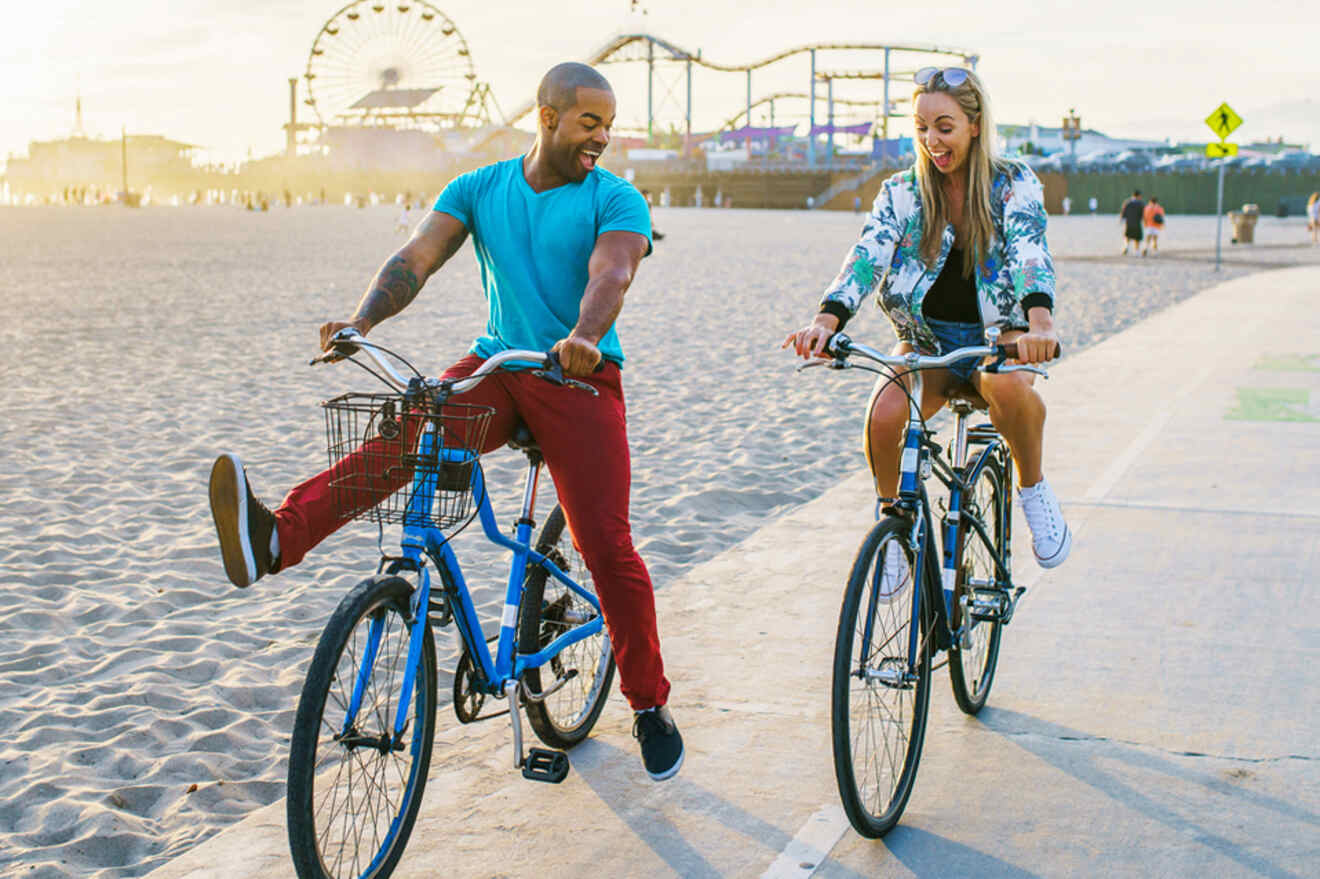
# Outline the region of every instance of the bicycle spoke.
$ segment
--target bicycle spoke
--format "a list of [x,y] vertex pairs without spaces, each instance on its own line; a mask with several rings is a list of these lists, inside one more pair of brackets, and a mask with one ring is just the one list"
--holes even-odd
[[[553,748],[570,748],[588,736],[608,696],[614,672],[613,654],[607,630],[603,629],[564,648],[540,667],[528,669],[526,683],[542,693],[552,690],[543,700],[527,702],[526,717],[539,738]],[[540,567],[529,570],[519,621],[518,650],[524,654],[539,652],[565,633],[597,620],[599,612],[588,600]],[[590,572],[572,540],[562,509],[556,506],[547,517],[536,544],[556,566],[589,594],[595,591]]]
[[[924,718],[929,668],[925,635],[917,638],[917,653],[910,656],[915,593],[920,581],[913,570],[913,557],[907,546],[908,526],[889,518],[876,525],[854,564],[841,615],[834,674],[834,740],[836,772],[845,809],[854,827],[867,836],[883,835],[897,821],[911,789],[914,748],[919,751],[920,718]],[[895,546],[901,548],[900,556],[890,557]],[[886,563],[901,565],[899,569],[886,569]]]
[[[959,629],[950,658],[950,676],[956,701],[964,712],[974,714],[985,704],[993,678],[997,658],[1001,624],[997,619],[972,619],[969,604],[975,602],[977,596],[975,584],[992,584],[999,580],[995,559],[1001,551],[1000,521],[1003,509],[1000,494],[1003,490],[1002,472],[997,461],[992,459],[979,471],[975,480],[966,490],[965,505],[968,517],[960,522],[957,535],[957,578],[955,592],[955,609],[959,616]],[[989,545],[972,525],[972,519],[985,529]]]
[[[349,609],[336,614],[319,648],[302,697],[304,703],[313,684],[318,714],[306,716],[301,702],[290,762],[290,838],[299,875],[357,879],[372,865],[390,865],[397,859],[415,816],[426,774],[434,728],[435,650],[429,626],[423,629],[424,640],[409,702],[404,708],[404,731],[398,751],[394,746],[393,725],[397,716],[412,632],[404,617],[413,587],[398,577],[380,577],[367,580],[345,599]],[[358,708],[353,723],[345,723],[358,686]],[[325,654],[326,637],[333,637],[333,653]],[[378,641],[370,647],[373,619]]]

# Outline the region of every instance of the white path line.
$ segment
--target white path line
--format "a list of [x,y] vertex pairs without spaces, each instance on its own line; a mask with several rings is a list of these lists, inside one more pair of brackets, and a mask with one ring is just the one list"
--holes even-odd
[[775,860],[762,875],[762,879],[806,879],[815,873],[848,828],[849,822],[841,807],[831,804],[822,807],[812,815]]
[[[1179,404],[1186,398],[1195,393],[1210,376],[1214,364],[1207,364],[1161,406],[1143,429],[1097,478],[1082,496],[1079,504],[1089,506],[1100,506],[1107,494],[1123,477],[1139,457],[1161,433],[1172,418]],[[1014,579],[1015,584],[1030,590],[1050,571],[1033,564],[1023,575]],[[1071,519],[1070,525],[1075,550],[1081,536],[1087,529],[1089,516],[1085,515]]]
[[1178,404],[1197,390],[1209,377],[1213,364],[1206,364],[1198,373],[1158,410],[1146,426],[1110,464],[1083,495],[1083,501],[1096,501],[1104,498],[1135,461],[1164,429],[1175,413]]

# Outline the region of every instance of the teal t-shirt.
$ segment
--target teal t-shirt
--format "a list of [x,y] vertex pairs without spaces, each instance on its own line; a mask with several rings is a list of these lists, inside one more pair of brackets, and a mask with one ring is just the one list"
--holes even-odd
[[[472,238],[490,312],[485,333],[474,341],[471,351],[487,358],[502,350],[515,349],[546,351],[568,335],[578,320],[581,300],[589,279],[588,262],[598,237],[604,232],[620,230],[641,234],[651,241],[650,209],[639,191],[630,183],[602,169],[593,169],[581,183],[570,183],[537,194],[524,179],[521,156],[468,172],[449,182],[433,207],[461,221]],[[604,358],[621,365],[625,358],[614,326],[597,344]]]

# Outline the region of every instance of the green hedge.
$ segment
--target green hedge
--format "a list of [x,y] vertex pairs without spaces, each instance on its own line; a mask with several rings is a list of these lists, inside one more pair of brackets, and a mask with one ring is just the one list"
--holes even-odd
[[[1046,187],[1047,209],[1052,213],[1062,213],[1061,200],[1065,194],[1072,196],[1071,212],[1075,214],[1087,213],[1089,197],[1095,196],[1099,201],[1098,212],[1116,215],[1123,201],[1136,189],[1142,190],[1143,197],[1156,196],[1170,214],[1214,214],[1216,207],[1217,171],[1201,173],[1051,174],[1041,175]],[[1278,173],[1226,171],[1224,178],[1224,210],[1235,210],[1247,203],[1257,204],[1264,215],[1277,216],[1282,203],[1290,217],[1300,215],[1309,195],[1320,190],[1320,173]]]

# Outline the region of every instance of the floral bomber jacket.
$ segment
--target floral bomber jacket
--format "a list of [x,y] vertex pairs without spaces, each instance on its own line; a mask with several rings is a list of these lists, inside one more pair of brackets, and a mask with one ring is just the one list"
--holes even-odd
[[[891,176],[881,187],[860,238],[843,263],[842,269],[826,290],[820,304],[837,303],[854,315],[865,297],[878,287],[877,304],[885,310],[899,339],[927,351],[937,351],[936,340],[922,313],[923,300],[942,270],[955,239],[953,224],[946,226],[937,263],[928,271],[920,255],[923,218],[915,167]],[[1022,300],[1031,293],[1046,294],[1052,303],[1056,286],[1054,271],[1045,238],[1046,222],[1042,185],[1028,166],[1013,162],[994,176],[991,189],[991,209],[995,232],[988,256],[978,265],[975,280],[982,323],[1003,329],[1028,328]]]

